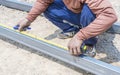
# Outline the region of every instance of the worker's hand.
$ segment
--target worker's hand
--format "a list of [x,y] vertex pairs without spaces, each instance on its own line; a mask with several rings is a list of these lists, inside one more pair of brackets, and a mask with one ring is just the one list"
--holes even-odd
[[81,54],[82,54],[80,48],[83,42],[82,40],[78,39],[79,38],[75,35],[69,42],[68,44],[68,48],[71,54],[77,56]]
[[29,27],[32,22],[26,19],[24,19],[22,20],[18,23],[19,27],[18,31],[19,30],[20,31],[24,31],[24,28],[28,27],[28,25]]

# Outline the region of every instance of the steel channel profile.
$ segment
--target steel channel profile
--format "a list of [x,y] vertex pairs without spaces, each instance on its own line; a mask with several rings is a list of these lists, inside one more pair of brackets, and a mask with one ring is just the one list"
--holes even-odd
[[76,67],[87,71],[97,75],[120,75],[120,68],[106,63],[95,59],[87,56],[79,57],[77,57],[70,55],[68,51],[63,49],[56,46],[54,46],[46,42],[41,41],[43,40],[38,40],[34,38],[32,38],[28,36],[22,34],[18,32],[17,32],[14,30],[9,29],[2,26],[0,26],[0,36],[3,37],[10,39],[21,44],[23,44],[23,45],[35,50],[36,50],[42,53],[46,54],[64,62]]
[[[20,10],[25,11],[29,11],[32,7],[33,5],[25,2],[21,2],[16,0],[0,0],[0,4],[8,7]],[[111,33],[115,33],[120,34],[120,23],[114,23],[112,27],[110,29],[109,28],[107,32]]]
[[112,27],[110,29],[109,28],[107,32],[109,33],[113,33],[120,34],[120,23],[114,23]]
[[31,9],[33,5],[25,2],[21,2],[16,0],[0,0],[0,4],[8,7],[20,10],[25,11],[30,11],[30,9]]

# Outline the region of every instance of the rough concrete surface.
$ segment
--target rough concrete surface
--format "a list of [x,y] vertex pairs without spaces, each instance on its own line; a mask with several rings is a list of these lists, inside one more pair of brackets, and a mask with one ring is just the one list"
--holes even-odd
[[[0,42],[0,75],[82,75],[80,72],[65,66],[54,61],[48,59],[43,56],[40,56],[38,55],[25,50],[17,47],[1,40],[0,39],[1,44]],[[94,58],[99,59],[105,62],[110,63],[117,66],[120,66],[120,45],[119,41],[120,39],[120,35],[118,34],[103,33],[103,34],[99,36],[99,38],[97,46],[97,56]],[[59,44],[65,46],[67,46],[67,44],[70,39],[61,40],[61,39],[56,38],[56,35],[58,28],[53,25],[53,24],[43,17],[41,16],[40,16],[31,24],[32,29],[31,31],[27,31],[27,32],[32,34]],[[9,8],[2,6],[0,6],[0,23],[7,25],[12,27],[18,23],[19,21],[20,20],[26,16],[27,12],[25,12]],[[110,0],[117,14],[119,19],[118,22],[120,22],[120,14],[119,16],[120,8],[120,0]],[[30,3],[32,3],[36,0],[18,0],[21,1],[26,1]]]

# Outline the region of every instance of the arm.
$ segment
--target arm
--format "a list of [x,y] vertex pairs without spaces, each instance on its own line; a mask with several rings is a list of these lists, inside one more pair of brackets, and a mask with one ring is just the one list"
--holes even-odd
[[33,21],[37,18],[36,17],[46,10],[46,9],[49,5],[50,4],[54,1],[52,0],[37,0],[34,5],[30,12],[28,14],[26,18],[27,19],[32,22]]
[[80,40],[84,40],[98,35],[102,33],[111,27],[113,23],[117,20],[117,17],[113,8],[112,7],[112,6],[108,0],[84,0],[85,2],[86,3],[87,3],[89,7],[93,12],[95,15],[96,13],[96,19],[86,27],[81,29],[76,35]]
[[86,27],[81,29],[80,30],[69,42],[68,44],[68,48],[71,54],[75,55],[79,55],[81,54],[80,47],[82,44],[84,39],[85,40],[87,39],[98,35],[105,31],[112,26],[112,25],[117,19],[115,12],[112,7],[112,5],[108,2],[110,1],[104,0],[82,0],[86,2],[84,3],[87,3],[89,7],[93,12],[95,15],[96,13],[96,19]]
[[31,10],[28,14],[26,18],[22,20],[18,23],[19,27],[19,31],[23,31],[25,27],[31,26],[30,25],[36,18],[36,17],[46,10],[46,9],[49,5],[49,4],[53,2],[53,0],[37,0],[35,3],[35,4]]

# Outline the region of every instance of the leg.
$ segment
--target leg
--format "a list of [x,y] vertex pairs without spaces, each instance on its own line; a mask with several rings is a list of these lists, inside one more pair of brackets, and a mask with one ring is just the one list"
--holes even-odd
[[78,14],[73,13],[67,9],[63,2],[61,1],[63,0],[54,0],[54,4],[53,2],[44,13],[45,17],[51,21],[52,23],[58,27],[64,31],[62,32],[68,32],[78,30],[76,31],[80,30],[78,28],[71,25],[69,23],[65,23],[64,20],[65,20],[72,23],[73,24],[79,24],[80,22],[78,21],[80,20],[75,18],[81,16]]
[[[93,21],[94,21],[95,17],[96,18],[94,14],[92,12],[87,5],[88,4],[84,4],[83,8],[81,12],[80,21],[80,25],[81,23],[82,27],[86,27],[88,25]],[[95,45],[97,42],[97,38],[93,37],[93,38],[88,39],[83,42],[87,45]]]

